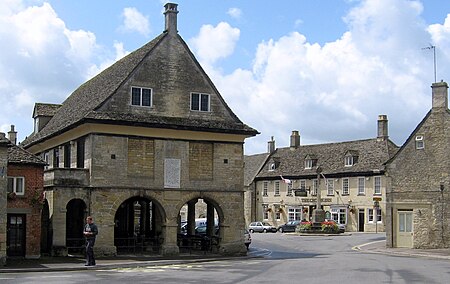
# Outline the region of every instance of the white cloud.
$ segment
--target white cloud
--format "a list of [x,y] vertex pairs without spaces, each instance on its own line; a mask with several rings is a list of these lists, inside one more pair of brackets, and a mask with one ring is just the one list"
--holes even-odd
[[233,53],[237,40],[239,39],[240,33],[239,29],[231,27],[228,23],[222,22],[215,27],[211,25],[205,25],[201,27],[199,35],[191,40],[190,43],[202,63],[209,65],[217,61],[218,59],[226,57]]
[[7,0],[0,3],[0,44],[1,48],[0,57],[0,104],[2,108],[2,114],[0,118],[1,131],[8,131],[10,124],[18,125],[19,141],[32,132],[33,124],[31,118],[34,102],[60,103],[78,86],[94,74],[89,72],[93,69],[98,69],[97,64],[102,67],[102,62],[98,58],[105,58],[103,49],[97,45],[95,35],[88,31],[80,30],[74,31],[67,28],[64,22],[46,1],[39,6],[24,6],[22,1]]
[[[420,48],[430,42],[441,42],[444,46],[449,37],[449,16],[444,25],[430,26],[430,34],[420,15],[423,8],[419,2],[399,0],[363,1],[344,18],[349,28],[339,39],[322,45],[310,44],[302,34],[295,32],[277,39],[272,39],[260,43],[257,49],[252,70],[238,70],[228,75],[222,74],[218,68],[211,72],[213,80],[230,106],[244,122],[262,132],[260,136],[246,141],[246,153],[266,152],[267,141],[274,135],[279,147],[288,146],[291,130],[299,130],[304,144],[341,141],[376,137],[376,122],[379,114],[387,114],[390,122],[390,136],[400,146],[429,109],[431,104],[430,98],[432,78],[428,69],[430,57]],[[216,57],[199,52],[199,57],[203,59]],[[235,42],[220,41],[220,45],[230,45]],[[448,65],[448,59],[443,64]]]
[[122,15],[124,21],[123,24],[119,29],[128,32],[137,32],[147,37],[150,33],[150,24],[148,18],[139,12],[136,8],[131,7],[127,8],[124,8]]
[[238,8],[230,8],[227,13],[229,15],[233,18],[240,19],[242,15],[242,11]]

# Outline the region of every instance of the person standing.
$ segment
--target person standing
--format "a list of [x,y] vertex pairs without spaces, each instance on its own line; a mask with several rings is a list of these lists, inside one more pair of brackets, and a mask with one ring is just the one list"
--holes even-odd
[[96,265],[93,248],[95,243],[96,237],[97,233],[98,235],[98,230],[97,226],[93,223],[93,218],[89,215],[86,219],[86,224],[84,228],[84,232],[83,233],[86,239],[86,262],[85,266],[92,266]]

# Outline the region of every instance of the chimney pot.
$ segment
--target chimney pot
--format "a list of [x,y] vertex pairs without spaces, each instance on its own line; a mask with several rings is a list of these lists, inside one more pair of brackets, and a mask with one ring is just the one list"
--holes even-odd
[[17,143],[17,132],[15,130],[15,126],[13,125],[11,125],[11,129],[8,133],[8,138],[15,146]]
[[444,109],[444,110],[448,109],[448,84],[445,82],[440,82],[436,83],[433,83],[431,87],[432,89],[432,109],[438,110],[439,109]]
[[165,9],[165,13],[164,11],[165,19],[165,31],[163,32],[167,32],[171,34],[174,33],[176,34],[178,32],[177,29],[177,16],[178,12],[177,7],[178,5],[174,3],[167,3],[164,5]]
[[380,141],[386,141],[388,138],[388,122],[387,115],[379,115],[378,118],[377,140]]

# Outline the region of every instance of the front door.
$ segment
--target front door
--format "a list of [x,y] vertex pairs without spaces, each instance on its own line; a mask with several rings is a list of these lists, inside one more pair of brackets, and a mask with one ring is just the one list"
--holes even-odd
[[364,210],[365,209],[359,209],[358,214],[358,231],[360,232],[364,232],[365,217]]
[[401,247],[412,248],[413,246],[413,238],[412,215],[412,210],[404,210],[400,211],[400,209],[397,213],[397,247]]
[[7,256],[25,256],[25,247],[26,231],[25,214],[8,214],[7,221],[8,221],[7,226]]

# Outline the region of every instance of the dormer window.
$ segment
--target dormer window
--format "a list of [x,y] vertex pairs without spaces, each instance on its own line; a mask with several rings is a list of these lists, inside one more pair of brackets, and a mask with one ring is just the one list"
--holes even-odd
[[194,111],[201,111],[206,112],[210,111],[210,96],[209,94],[191,93],[191,110]]
[[345,159],[345,167],[349,167],[353,166],[353,156],[346,156]]
[[416,149],[424,149],[424,137],[421,135],[419,135],[415,137],[415,141]]
[[313,160],[311,159],[306,159],[305,162],[305,169],[312,169],[313,165]]
[[131,90],[131,105],[136,106],[138,106],[151,107],[152,103],[152,89],[146,88],[136,87],[132,87]]
[[307,155],[305,158],[305,169],[311,169],[315,167],[316,167],[317,163],[317,157],[316,159],[315,155]]
[[351,167],[357,163],[358,161],[358,155],[359,155],[358,151],[352,150],[350,150],[346,152],[344,159],[344,166],[347,167]]
[[273,162],[269,164],[269,171],[274,171],[276,169],[276,165],[275,162]]

